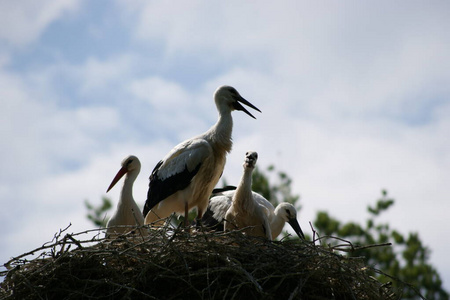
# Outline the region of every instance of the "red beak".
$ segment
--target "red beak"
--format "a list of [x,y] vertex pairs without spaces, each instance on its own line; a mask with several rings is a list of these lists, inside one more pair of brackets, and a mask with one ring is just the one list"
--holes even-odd
[[122,167],[118,172],[112,181],[110,185],[107,190],[107,193],[121,178],[129,171],[124,167]]

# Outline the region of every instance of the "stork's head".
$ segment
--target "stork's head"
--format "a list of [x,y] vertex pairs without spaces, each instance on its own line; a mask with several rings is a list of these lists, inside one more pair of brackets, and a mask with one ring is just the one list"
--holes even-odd
[[107,192],[127,173],[131,172],[132,171],[139,172],[141,167],[141,164],[139,160],[136,156],[132,155],[131,155],[129,156],[128,156],[123,160],[121,164],[122,166],[114,178],[107,190]]
[[132,155],[130,155],[123,159],[123,161],[121,163],[122,168],[126,168],[127,170],[127,172],[138,169],[140,170],[141,166],[141,164],[139,160],[136,156]]
[[243,163],[244,168],[254,168],[256,164],[258,156],[257,152],[251,151],[247,151],[245,155],[245,160],[244,165]]
[[297,212],[295,208],[292,204],[285,202],[283,202],[278,205],[275,210],[275,215],[282,217],[285,221],[285,222],[289,223],[299,237],[300,238],[304,240],[305,238],[300,226],[297,220]]
[[240,95],[234,87],[224,85],[220,87],[215,91],[214,98],[219,112],[226,112],[226,111],[230,112],[234,110],[238,110],[243,111],[250,116],[255,119],[257,119],[241,104],[244,104],[260,112],[260,110]]

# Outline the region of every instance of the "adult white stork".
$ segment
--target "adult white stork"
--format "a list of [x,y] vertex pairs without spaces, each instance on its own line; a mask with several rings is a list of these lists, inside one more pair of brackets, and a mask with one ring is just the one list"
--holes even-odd
[[174,147],[155,167],[151,174],[147,199],[143,211],[145,218],[145,224],[162,225],[161,221],[156,221],[168,217],[172,212],[184,213],[186,226],[188,221],[188,213],[192,208],[197,208],[197,220],[201,219],[207,208],[210,194],[220,178],[226,162],[226,154],[232,150],[232,134],[233,122],[231,112],[235,110],[243,111],[253,118],[256,118],[241,105],[244,104],[260,112],[260,110],[241,96],[236,89],[230,86],[221,86],[215,91],[214,98],[219,115],[218,121],[205,133],[185,141]]
[[109,220],[107,224],[106,237],[109,237],[130,231],[130,228],[124,227],[117,227],[115,226],[128,225],[144,225],[144,218],[139,208],[134,200],[132,191],[134,182],[140,172],[141,164],[139,160],[136,156],[130,155],[125,158],[121,163],[122,167],[115,176],[107,190],[107,192],[125,175],[124,183],[120,195],[119,201],[115,213]]

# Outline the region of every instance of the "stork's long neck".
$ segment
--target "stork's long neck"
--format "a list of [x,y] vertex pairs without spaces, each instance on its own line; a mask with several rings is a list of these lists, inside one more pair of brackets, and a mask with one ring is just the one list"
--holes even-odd
[[270,225],[272,233],[272,236],[276,237],[277,236],[280,234],[286,222],[285,221],[284,219],[280,214],[278,205],[276,209],[275,209],[273,218],[269,221],[271,222]]
[[254,204],[252,192],[252,174],[253,168],[244,168],[244,172],[242,176],[238,186],[236,189],[233,201],[233,205],[236,205],[243,208],[247,211],[253,211],[254,207]]
[[137,170],[133,170],[128,172],[125,176],[124,183],[121,191],[119,203],[118,205],[123,207],[124,206],[126,207],[131,206],[134,200],[133,197],[133,184],[137,177],[139,172]]
[[214,125],[208,130],[207,135],[211,141],[215,151],[217,151],[229,153],[232,148],[232,137],[233,121],[232,117],[231,112],[219,112],[219,116],[218,120],[215,125]]

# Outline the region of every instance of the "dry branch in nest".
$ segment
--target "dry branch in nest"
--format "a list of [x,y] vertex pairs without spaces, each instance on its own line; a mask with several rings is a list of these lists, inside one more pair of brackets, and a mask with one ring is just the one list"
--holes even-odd
[[[65,233],[67,228],[56,234],[52,242],[9,261],[4,266],[9,270],[1,272],[5,278],[1,286],[0,298],[5,299],[245,299],[310,299],[399,299],[399,295],[388,285],[379,282],[370,275],[379,271],[364,264],[362,258],[349,258],[336,253],[334,248],[317,245],[313,242],[288,240],[276,242],[246,236],[238,231],[223,233],[196,231],[189,233],[182,229],[165,228],[161,230],[152,230],[144,226],[148,234],[144,236],[129,234],[122,235],[112,240],[100,239],[101,231],[96,237],[82,240],[90,231],[74,234]],[[345,250],[353,249],[351,243],[346,241],[338,247]],[[36,259],[27,259],[32,253],[42,252]]]

